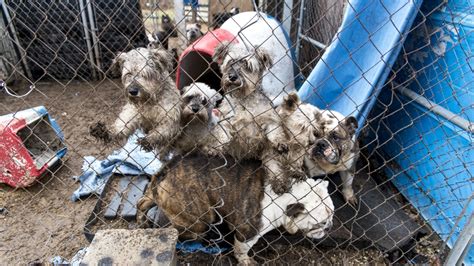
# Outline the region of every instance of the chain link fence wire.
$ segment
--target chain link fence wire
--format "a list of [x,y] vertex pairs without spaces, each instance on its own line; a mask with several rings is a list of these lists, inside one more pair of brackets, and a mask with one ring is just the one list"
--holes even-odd
[[[370,96],[364,103],[375,102],[357,131],[358,150],[350,137],[353,133],[348,118],[320,109],[313,120],[304,113],[298,121],[308,121],[306,132],[287,125],[282,105],[271,107],[308,78],[319,63],[326,63],[331,76],[339,70],[321,58],[340,37],[344,11],[357,5],[357,1],[336,0],[250,1],[200,1],[194,22],[192,2],[81,0],[55,1],[3,1],[1,5],[0,34],[0,182],[0,259],[9,264],[49,262],[58,255],[68,261],[91,241],[98,230],[152,228],[174,226],[181,234],[177,252],[179,263],[204,264],[236,264],[247,251],[235,243],[259,238],[248,254],[256,263],[337,264],[445,263],[449,253],[462,254],[466,264],[473,260],[469,247],[451,251],[458,239],[465,239],[473,209],[472,197],[474,164],[472,90],[474,81],[472,55],[473,44],[472,4],[462,1],[427,1],[421,5],[415,4],[417,16],[407,33],[399,29],[401,49],[393,65],[378,54],[388,73],[379,94]],[[259,100],[258,114],[239,109],[239,102],[229,109],[226,100],[236,96],[229,88],[233,74],[240,73],[237,91],[246,85],[285,93]],[[226,25],[241,23],[238,16],[257,7],[251,18],[271,27],[271,15],[282,27],[272,29],[268,38],[256,32],[252,35],[259,43],[246,39],[255,22],[240,25],[241,29],[233,33]],[[275,148],[272,143],[248,148],[245,156],[232,156],[218,131],[209,127],[226,129],[231,140],[247,144],[253,139],[283,138]],[[247,46],[220,56],[214,50],[227,35]],[[283,168],[296,166],[294,171],[306,173],[299,180],[287,172],[277,173],[269,162],[286,158]],[[290,179],[292,186],[279,198],[273,189],[273,176]],[[89,132],[99,121],[114,131],[113,123],[120,124],[123,131],[107,136]],[[282,54],[281,58],[271,58],[272,64],[265,71],[265,55],[259,53],[276,39],[282,44],[274,45],[270,54]],[[355,161],[333,171],[327,158],[333,153],[340,153],[341,160]],[[348,200],[344,177],[352,171],[355,175],[352,186],[356,201]],[[327,159],[317,174],[311,178],[311,162],[317,155]],[[283,77],[293,68],[287,64],[284,71],[274,67],[290,58],[296,69],[289,80]],[[162,141],[154,146],[139,137],[153,135]],[[190,91],[188,86],[194,82],[206,82],[214,92],[201,85]],[[174,94],[152,91],[172,84]],[[142,134],[125,144],[127,138],[136,129],[142,129]],[[174,159],[158,153],[166,147],[173,151]],[[366,32],[369,44],[381,35]],[[237,129],[236,120],[248,118],[246,125]],[[350,54],[339,63],[357,60],[355,54]],[[202,141],[215,144],[212,150],[198,144]],[[265,77],[278,86],[266,89]],[[292,145],[302,148],[302,153],[291,153]],[[390,10],[386,1],[372,0],[387,7],[379,12]],[[285,38],[277,37],[282,28],[288,33]],[[32,113],[20,111],[44,105]],[[397,17],[397,11],[389,15],[391,24]],[[370,69],[360,75],[363,80],[370,75]],[[306,105],[290,105],[301,111]],[[136,103],[144,92],[143,105]],[[133,109],[124,116],[124,107]],[[357,113],[366,106],[356,106]],[[104,142],[109,136],[116,141]],[[256,131],[248,136],[248,128]]]

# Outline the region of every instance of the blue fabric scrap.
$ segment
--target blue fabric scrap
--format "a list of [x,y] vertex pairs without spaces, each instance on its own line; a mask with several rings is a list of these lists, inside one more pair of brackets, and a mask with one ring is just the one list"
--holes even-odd
[[176,245],[176,249],[180,250],[184,253],[194,253],[199,251],[205,253],[213,255],[218,254],[224,253],[227,249],[228,248],[223,248],[216,246],[206,246],[201,243],[202,242],[192,241],[188,241],[184,242],[178,242]]
[[108,180],[112,174],[131,175],[152,175],[156,173],[161,169],[162,165],[161,161],[156,158],[156,154],[152,152],[146,152],[136,143],[137,139],[144,136],[143,132],[138,130],[131,136],[129,138],[126,144],[120,149],[115,151],[104,160],[99,160],[92,156],[85,156],[82,168],[83,172],[81,176],[74,176],[73,179],[80,182],[80,186],[73,194],[71,198],[72,201],[76,201],[81,198],[94,194],[100,195],[104,188]]

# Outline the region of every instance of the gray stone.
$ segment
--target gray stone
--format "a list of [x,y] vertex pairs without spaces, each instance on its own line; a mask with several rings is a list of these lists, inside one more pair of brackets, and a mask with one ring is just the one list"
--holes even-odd
[[142,229],[130,230],[122,229],[102,230],[97,232],[87,251],[81,263],[88,265],[176,265],[176,255],[175,248],[178,236],[178,232],[172,228],[161,228],[159,229]]

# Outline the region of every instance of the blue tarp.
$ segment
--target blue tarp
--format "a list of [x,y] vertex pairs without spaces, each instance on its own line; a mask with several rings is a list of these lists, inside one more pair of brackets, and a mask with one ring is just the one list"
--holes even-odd
[[354,115],[358,120],[360,130],[382,87],[396,58],[420,7],[422,0],[352,0],[348,3],[342,24],[335,38],[300,89],[299,94],[302,100],[324,109],[336,110],[344,115]]

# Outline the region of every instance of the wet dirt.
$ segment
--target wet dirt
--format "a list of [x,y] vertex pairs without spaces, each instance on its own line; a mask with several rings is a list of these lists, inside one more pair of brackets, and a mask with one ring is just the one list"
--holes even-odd
[[[7,114],[41,105],[45,106],[52,117],[56,119],[65,136],[65,141],[68,151],[61,165],[51,169],[30,187],[14,189],[0,183],[0,207],[7,211],[0,212],[0,257],[2,262],[7,262],[12,265],[24,264],[35,261],[47,262],[52,257],[57,255],[70,259],[79,249],[89,245],[83,234],[83,226],[95,203],[95,196],[76,202],[70,200],[73,191],[77,189],[79,184],[72,180],[72,176],[81,175],[82,156],[92,155],[101,158],[112,151],[115,147],[106,147],[89,136],[88,129],[91,124],[99,120],[108,121],[118,113],[124,102],[118,80],[98,82],[71,82],[67,83],[53,82],[39,82],[36,86],[36,90],[26,97],[17,99],[0,92],[0,115]],[[11,89],[20,94],[26,90],[28,86],[19,84]]]

